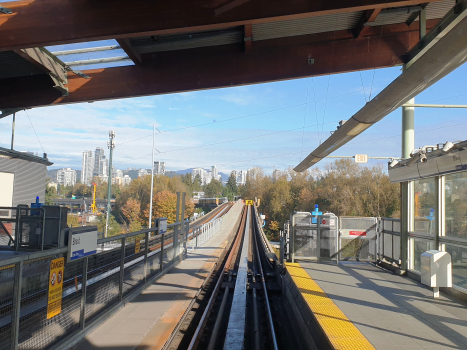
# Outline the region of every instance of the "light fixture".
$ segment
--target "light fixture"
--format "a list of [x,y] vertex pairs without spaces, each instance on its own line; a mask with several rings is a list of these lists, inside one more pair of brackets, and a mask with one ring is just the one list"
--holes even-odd
[[448,141],[448,142],[445,143],[442,149],[445,152],[449,152],[447,151],[451,150],[454,145],[453,143]]
[[394,159],[393,158],[389,165],[391,168],[392,168],[398,164],[399,162],[398,160]]

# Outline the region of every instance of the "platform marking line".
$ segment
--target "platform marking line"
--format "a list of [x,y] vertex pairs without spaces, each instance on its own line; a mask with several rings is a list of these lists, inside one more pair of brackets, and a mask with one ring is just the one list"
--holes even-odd
[[332,347],[337,350],[351,350],[355,349],[364,350],[370,350],[375,349],[372,345],[351,321],[345,315],[301,266],[299,263],[286,263],[287,270],[291,276],[295,284],[314,315],[321,329],[329,341]]

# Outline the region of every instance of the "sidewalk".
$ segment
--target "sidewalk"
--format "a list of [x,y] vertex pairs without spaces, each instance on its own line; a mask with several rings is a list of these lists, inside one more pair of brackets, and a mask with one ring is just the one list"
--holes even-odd
[[141,294],[99,326],[72,349],[78,350],[101,349],[123,350],[140,349],[159,349],[163,346],[199,289],[202,285],[206,277],[222,252],[228,245],[228,238],[240,216],[241,210],[238,216],[233,216],[219,233],[193,252],[188,247],[188,257],[168,273],[156,281]]

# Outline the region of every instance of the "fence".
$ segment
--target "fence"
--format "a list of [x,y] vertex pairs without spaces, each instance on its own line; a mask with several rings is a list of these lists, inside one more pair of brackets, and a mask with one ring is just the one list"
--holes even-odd
[[0,260],[0,350],[13,349],[50,349],[79,337],[85,329],[109,316],[126,301],[131,299],[142,291],[146,285],[159,277],[184,258],[186,250],[186,239],[189,227],[187,222],[170,224],[166,233],[158,235],[158,227],[128,234],[99,239],[97,254],[65,264],[62,297],[62,312],[58,315],[47,320],[49,272],[51,260],[64,256],[69,248],[58,248],[26,254],[13,255],[12,259]]
[[197,248],[205,243],[223,229],[226,223],[233,217],[237,217],[242,207],[242,201],[237,201],[232,207],[227,206],[220,211],[210,222],[197,226],[193,227],[192,231],[187,237],[192,241],[188,244],[191,246],[191,250],[197,249]]

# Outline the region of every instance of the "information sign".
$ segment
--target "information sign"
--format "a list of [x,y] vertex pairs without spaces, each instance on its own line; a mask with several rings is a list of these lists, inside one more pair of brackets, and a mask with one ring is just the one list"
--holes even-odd
[[366,236],[366,231],[351,231],[350,230],[349,235],[354,236]]
[[68,262],[80,259],[93,254],[97,254],[97,232],[96,227],[83,231],[87,227],[83,227],[83,229],[79,228],[75,229],[70,229],[70,232],[68,242]]
[[247,205],[253,205],[253,200],[246,200],[245,203]]
[[61,313],[62,293],[63,289],[64,267],[64,258],[51,260],[49,282],[48,295],[47,316],[47,320]]
[[368,161],[368,155],[364,154],[356,154],[355,157],[355,162],[358,163],[367,163]]
[[158,218],[157,221],[158,226],[159,230],[159,234],[163,234],[167,232],[167,218]]
[[141,242],[140,238],[136,238],[135,241],[135,254],[139,253],[140,252]]

